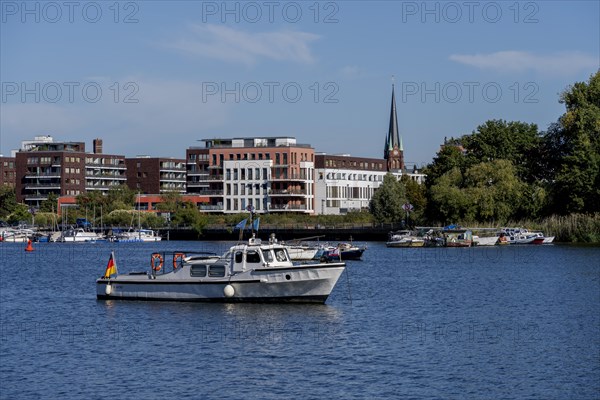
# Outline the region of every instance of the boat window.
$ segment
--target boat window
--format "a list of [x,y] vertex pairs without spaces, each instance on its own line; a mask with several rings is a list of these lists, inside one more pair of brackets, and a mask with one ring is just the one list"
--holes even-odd
[[190,275],[193,277],[206,277],[207,273],[207,266],[205,265],[192,265],[190,271]]
[[235,263],[241,263],[243,259],[243,253],[240,251],[239,251],[235,253]]
[[225,266],[223,265],[211,265],[209,269],[209,277],[224,277],[225,275]]
[[286,261],[286,257],[284,249],[279,249],[275,251],[275,255],[277,259],[277,260],[281,262]]
[[246,255],[246,261],[249,263],[259,263],[261,262],[260,255],[257,251],[251,250],[252,251],[248,251]]
[[270,250],[262,250],[263,256],[266,262],[273,262],[273,258],[272,254]]

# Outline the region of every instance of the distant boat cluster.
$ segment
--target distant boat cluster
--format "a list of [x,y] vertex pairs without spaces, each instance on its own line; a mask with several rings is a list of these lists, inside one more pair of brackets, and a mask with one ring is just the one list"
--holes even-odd
[[475,229],[461,228],[454,226],[442,228],[421,228],[417,231],[405,230],[390,232],[386,247],[456,247],[489,246],[515,244],[551,244],[554,240],[554,236],[545,236],[543,232],[533,231],[523,228],[503,228],[499,230],[488,228],[478,230],[484,232],[492,232],[491,234],[473,235]]
[[41,231],[31,228],[21,226],[19,227],[6,227],[0,228],[0,242],[17,243],[25,243],[29,241],[38,242],[80,243],[111,242],[157,242],[162,240],[161,236],[151,229],[111,229],[108,234],[99,233],[79,227],[70,228],[62,231],[48,232]]

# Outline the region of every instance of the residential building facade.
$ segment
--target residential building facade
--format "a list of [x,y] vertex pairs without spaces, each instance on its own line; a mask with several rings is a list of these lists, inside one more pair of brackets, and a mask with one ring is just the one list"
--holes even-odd
[[182,194],[186,193],[186,165],[183,159],[157,157],[140,156],[133,158],[126,158],[127,180],[127,185],[132,189],[147,194],[158,194],[168,192],[177,192]]
[[6,157],[0,156],[0,186],[6,185],[13,188],[16,186],[16,166],[14,157]]
[[240,213],[252,207],[256,212],[291,212],[314,213],[314,148],[305,144],[298,144],[294,137],[253,137],[255,138],[211,139],[204,139],[205,148],[192,147],[187,149],[186,154],[188,176],[187,180],[189,193],[208,196],[211,200],[200,209],[206,211],[213,211],[227,213]]

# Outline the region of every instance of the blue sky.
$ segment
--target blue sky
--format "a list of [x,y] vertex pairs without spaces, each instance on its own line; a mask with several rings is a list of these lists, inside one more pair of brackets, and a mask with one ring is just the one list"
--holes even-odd
[[600,9],[598,1],[448,2],[429,1],[251,2],[152,1],[126,2],[18,2],[2,0],[0,34],[0,79],[2,86],[0,117],[0,153],[6,154],[34,135],[50,134],[57,140],[80,140],[90,147],[93,137],[104,138],[104,152],[133,156],[141,154],[184,158],[186,147],[201,145],[197,139],[220,137],[270,136],[295,136],[299,143],[310,143],[317,151],[366,157],[382,157],[388,125],[392,75],[394,79],[400,129],[407,163],[429,164],[445,137],[467,134],[490,118],[537,123],[543,131],[564,112],[557,95],[575,81],[586,81],[600,66]]

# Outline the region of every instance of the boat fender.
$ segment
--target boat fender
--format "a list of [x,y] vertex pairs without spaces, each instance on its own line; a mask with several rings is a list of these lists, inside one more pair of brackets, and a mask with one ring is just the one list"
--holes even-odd
[[183,253],[175,253],[173,256],[173,269],[177,269],[178,267],[183,265],[183,261],[185,257],[185,254]]
[[234,296],[235,292],[234,288],[230,285],[229,284],[225,286],[223,291],[225,296],[225,297],[230,298]]
[[105,289],[105,293],[106,295],[110,295],[112,292],[112,286],[109,284],[107,284]]
[[[151,267],[154,271],[158,271],[157,272],[161,270],[163,265],[163,258],[160,254],[156,253],[153,253],[151,257]],[[156,260],[160,260],[159,261],[157,265]]]

